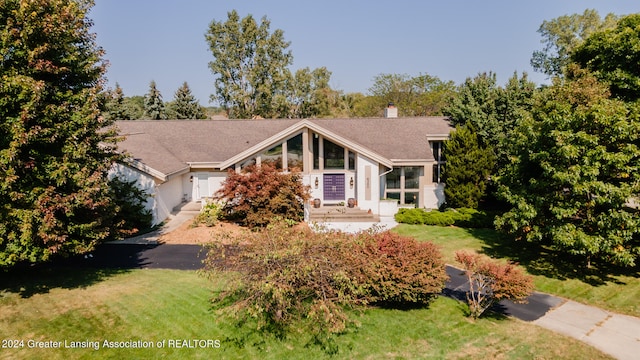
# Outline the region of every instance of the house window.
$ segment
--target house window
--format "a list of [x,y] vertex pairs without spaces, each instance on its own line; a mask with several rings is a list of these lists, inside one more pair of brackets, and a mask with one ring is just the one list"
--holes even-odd
[[445,149],[445,145],[444,141],[432,141],[430,143],[434,158],[435,162],[433,166],[432,179],[433,183],[442,183],[442,176],[446,162],[446,159],[444,151]]
[[274,165],[278,170],[282,170],[283,155],[282,144],[279,144],[271,148],[261,154],[261,163],[268,163]]
[[355,170],[356,166],[356,157],[354,152],[350,151],[348,153],[348,169],[351,170]]
[[324,147],[323,151],[324,159],[324,169],[345,169],[345,152],[343,147],[336,144],[328,140],[324,139],[323,145]]
[[385,198],[392,199],[397,199],[402,204],[414,204],[417,206],[421,203],[419,202],[420,186],[420,179],[424,174],[424,167],[416,166],[408,166],[406,167],[394,167],[392,171],[386,174]]
[[312,137],[313,147],[313,169],[315,170],[319,170],[320,158],[319,153],[320,155],[320,142],[319,135],[314,133]]
[[290,170],[296,168],[299,170],[303,170],[303,150],[302,133],[286,141],[287,147],[287,168]]

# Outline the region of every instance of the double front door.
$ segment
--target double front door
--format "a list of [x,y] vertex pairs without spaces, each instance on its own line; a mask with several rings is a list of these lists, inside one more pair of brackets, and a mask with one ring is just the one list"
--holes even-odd
[[325,201],[345,201],[345,174],[323,174],[323,196]]

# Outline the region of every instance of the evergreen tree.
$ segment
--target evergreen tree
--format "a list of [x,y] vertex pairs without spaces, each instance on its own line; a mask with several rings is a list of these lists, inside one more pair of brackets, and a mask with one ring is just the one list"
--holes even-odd
[[495,156],[490,148],[482,147],[479,142],[477,135],[470,126],[465,125],[457,128],[446,143],[446,155],[447,165],[444,171],[443,177],[446,185],[444,189],[447,205],[456,208],[478,208],[479,203],[485,194],[488,180],[494,169]]
[[105,67],[101,58],[103,51],[94,43],[95,36],[90,31],[91,21],[85,16],[92,5],[92,1],[54,0],[2,0],[0,6],[0,95],[0,205],[0,267],[10,266],[19,262],[37,262],[46,260],[53,256],[85,252],[112,233],[111,215],[115,212],[106,175],[116,158],[112,140],[113,132],[103,130],[111,123],[100,116],[99,96]]
[[124,95],[121,87],[116,83],[115,89],[108,91],[106,95],[107,97],[105,107],[105,111],[103,114],[107,119],[112,120],[129,120],[130,118],[124,103]]
[[191,91],[186,81],[182,86],[176,91],[174,101],[172,102],[170,107],[173,115],[177,119],[202,119],[206,118],[205,112],[191,92]]
[[160,91],[156,87],[155,81],[151,81],[150,86],[149,92],[145,95],[144,100],[144,118],[155,120],[161,120],[166,119],[165,106]]

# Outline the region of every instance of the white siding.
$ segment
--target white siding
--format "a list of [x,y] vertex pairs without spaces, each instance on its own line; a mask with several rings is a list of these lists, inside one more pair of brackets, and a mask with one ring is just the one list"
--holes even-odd
[[438,184],[433,183],[424,186],[424,207],[428,209],[436,209],[445,202],[444,188],[444,184]]
[[[356,162],[357,166],[356,187],[357,192],[358,208],[365,210],[371,210],[373,213],[378,214],[378,208],[380,197],[379,191],[380,187],[379,164],[376,162],[358,153]],[[370,177],[368,180],[365,175],[367,166],[370,166]],[[369,192],[369,196],[367,196],[367,192]]]

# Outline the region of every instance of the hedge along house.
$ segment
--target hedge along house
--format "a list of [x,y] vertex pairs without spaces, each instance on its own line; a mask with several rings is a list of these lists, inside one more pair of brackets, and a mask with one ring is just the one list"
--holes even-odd
[[301,170],[304,183],[310,186],[312,199],[319,199],[322,205],[336,205],[346,203],[353,198],[359,208],[375,214],[389,215],[381,207],[382,199],[392,199],[394,204],[436,209],[444,200],[443,185],[440,178],[444,164],[442,153],[443,144],[452,129],[445,117],[426,117],[396,118],[392,113],[386,118],[332,119],[193,120],[116,121],[119,133],[125,139],[117,146],[130,157],[127,162],[116,166],[115,171],[128,180],[135,179],[140,187],[152,194],[147,206],[152,211],[156,225],[166,219],[174,208],[185,202],[197,202],[213,196],[220,187],[230,169],[240,171],[248,165],[271,161],[284,171],[296,168]]

